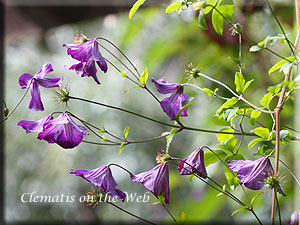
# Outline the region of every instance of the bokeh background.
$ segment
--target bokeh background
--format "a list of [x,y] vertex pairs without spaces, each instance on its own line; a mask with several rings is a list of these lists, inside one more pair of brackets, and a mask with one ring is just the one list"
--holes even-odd
[[[169,120],[155,100],[149,94],[140,88],[128,89],[134,86],[130,81],[124,78],[111,66],[105,75],[100,70],[97,75],[102,84],[98,85],[90,78],[80,78],[72,71],[65,70],[64,66],[76,62],[66,54],[66,49],[61,46],[65,43],[71,43],[75,32],[82,32],[89,38],[100,36],[109,39],[123,50],[141,72],[147,66],[150,77],[157,79],[163,77],[170,82],[186,82],[184,72],[188,63],[198,65],[204,73],[222,81],[234,88],[233,80],[237,67],[228,57],[238,57],[238,37],[230,34],[229,27],[225,26],[223,37],[217,36],[213,30],[208,18],[209,30],[204,32],[197,24],[197,16],[192,8],[183,12],[180,17],[173,13],[166,15],[164,11],[169,2],[148,0],[148,4],[141,8],[130,22],[128,12],[134,1],[48,1],[5,1],[5,99],[9,108],[13,108],[24,93],[17,82],[20,75],[24,73],[34,74],[46,62],[51,62],[55,71],[50,76],[64,76],[64,84],[69,88],[71,95],[98,101],[131,110],[165,122]],[[73,150],[65,150],[54,144],[49,144],[36,138],[36,134],[25,134],[24,130],[15,124],[21,120],[33,120],[41,118],[53,112],[67,110],[55,101],[55,94],[53,90],[41,88],[41,93],[45,108],[45,112],[35,112],[28,109],[29,95],[5,124],[5,221],[10,222],[119,222],[132,222],[137,220],[104,203],[94,208],[86,206],[77,199],[92,186],[88,182],[69,174],[70,169],[92,169],[113,162],[122,165],[134,173],[146,171],[155,166],[155,156],[165,148],[165,140],[126,146],[120,158],[118,146],[100,146],[83,143]],[[251,215],[244,211],[232,217],[229,215],[239,207],[225,196],[215,197],[218,193],[196,179],[189,181],[188,177],[178,176],[177,168],[170,166],[170,178],[171,198],[169,208],[176,217],[182,210],[186,213],[190,222],[218,221],[222,222],[245,222],[254,221]],[[106,108],[77,101],[70,101],[68,110],[85,120],[120,136],[126,126],[130,126],[129,140],[139,140],[157,136],[171,129],[134,116]],[[279,83],[284,77],[279,73],[269,76],[267,71],[279,59],[267,52],[249,53],[250,44],[245,41],[242,46],[242,58],[246,65],[244,75],[246,80],[255,79],[245,96],[257,104],[267,91],[267,87]],[[264,39],[268,35],[277,35],[281,32],[264,1],[245,1],[236,3],[233,21],[237,21],[243,25],[248,36],[257,41]],[[190,96],[196,97],[195,102],[188,110],[189,116],[183,119],[184,124],[205,129],[221,129],[211,119],[223,101],[209,97],[205,93],[187,86],[184,91]],[[190,131],[185,131],[176,135],[171,145],[170,155],[184,158],[202,144],[218,150],[216,135]],[[171,222],[170,218],[161,206],[152,197],[148,203],[116,203],[120,206],[143,217],[159,222]],[[288,197],[279,199],[282,205],[282,216],[286,221],[292,212],[299,207],[299,192],[288,172],[281,167],[281,173],[283,177],[283,188]],[[292,41],[295,37],[294,10],[293,1],[274,1],[273,7]],[[39,195],[76,195],[75,203],[21,203],[22,193],[35,192]],[[121,191],[136,192],[143,195],[146,191],[141,184],[131,183],[128,174],[117,168],[113,168],[113,174]],[[265,222],[269,219],[271,200],[271,192],[265,189],[263,195],[256,200],[255,207],[258,214]],[[286,148],[282,147],[282,158],[294,170],[299,160],[296,143]],[[289,126],[296,128],[297,111],[291,101],[284,107],[282,123]],[[224,168],[220,162],[208,167],[208,174],[225,185]],[[252,154],[258,149],[247,150],[247,144],[251,139],[245,138],[240,151],[252,159],[258,158]],[[289,49],[285,44],[278,43],[271,48],[283,55],[289,55]],[[218,87],[206,80],[198,79],[194,84],[212,89]],[[123,71],[127,70],[104,50],[100,49],[101,53]],[[160,99],[164,98],[149,80],[148,86]],[[270,127],[272,120],[266,116],[259,120]],[[125,61],[113,47],[104,42],[105,46]],[[219,93],[230,98],[230,93],[220,87]],[[246,200],[239,188],[233,192],[244,200]],[[245,118],[245,130],[249,131],[253,128]],[[97,141],[96,137],[90,135],[86,140]],[[248,191],[250,196],[254,196],[256,192]]]

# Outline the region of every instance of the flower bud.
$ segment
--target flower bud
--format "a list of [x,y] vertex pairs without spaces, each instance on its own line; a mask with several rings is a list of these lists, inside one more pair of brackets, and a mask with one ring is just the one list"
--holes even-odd
[[9,109],[6,107],[4,107],[3,112],[4,117],[6,118],[7,117],[9,113]]
[[299,225],[299,213],[296,211],[294,211],[291,215],[291,217],[289,221],[288,220],[288,225]]

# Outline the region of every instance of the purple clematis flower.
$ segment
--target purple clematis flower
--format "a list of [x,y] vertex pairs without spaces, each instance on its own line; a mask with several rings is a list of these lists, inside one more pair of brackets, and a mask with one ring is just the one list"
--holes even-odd
[[294,211],[291,215],[291,217],[287,224],[288,225],[299,225],[299,213],[296,211]]
[[139,174],[138,175],[130,174],[131,179],[133,182],[142,183],[146,189],[150,191],[157,197],[161,195],[163,192],[165,200],[163,200],[167,203],[169,203],[169,174],[168,167],[166,163],[162,163],[157,165],[157,166],[150,170]]
[[[183,87],[181,84],[175,83],[169,83],[167,82],[162,78],[156,81],[153,78],[152,81],[155,85],[158,91],[162,94],[167,94],[171,93],[171,96],[162,100],[160,104],[163,110],[170,118],[170,120],[175,120],[176,114],[180,111],[183,106],[183,102],[188,98],[188,95],[183,92]],[[180,116],[186,117],[187,115],[187,108],[180,113]]]
[[[231,171],[236,172],[237,172],[237,176],[240,180],[241,184],[243,184],[248,188],[254,190],[259,190],[263,188],[265,178],[272,176],[273,176],[274,172],[271,164],[268,158],[264,157],[254,161],[250,160],[233,160],[230,162],[228,162],[228,166]],[[280,186],[278,184],[277,189],[277,191],[284,196],[285,196]]]
[[105,192],[112,196],[112,197],[116,197],[123,201],[125,200],[126,194],[121,191],[120,189],[116,189],[117,184],[112,175],[111,169],[107,166],[103,166],[93,170],[78,170],[74,171],[72,170],[71,169],[70,174],[76,174],[76,176],[80,176],[86,180],[94,185],[102,188],[104,192]]
[[76,71],[76,73],[82,77],[89,76],[93,77],[96,83],[100,85],[100,83],[96,75],[97,71],[95,64],[96,62],[102,71],[106,73],[107,71],[107,64],[105,60],[99,51],[97,41],[94,39],[90,40],[89,40],[84,43],[79,45],[73,44],[64,44],[63,47],[67,47],[67,51],[68,55],[71,55],[71,57],[81,62],[65,68],[67,69]]
[[23,127],[26,131],[27,134],[33,132],[42,132],[44,124],[48,122],[49,120],[53,119],[53,117],[49,115],[37,121],[32,121],[22,120],[16,125]]
[[180,167],[178,167],[178,169],[180,173],[180,175],[189,175],[195,173],[199,175],[200,177],[205,178],[207,177],[207,173],[204,162],[204,153],[202,148],[197,148],[196,150],[191,153],[188,157],[179,163]]
[[54,119],[50,120],[44,124],[42,132],[38,134],[38,139],[43,139],[47,141],[49,143],[56,143],[62,147],[67,149],[69,148],[73,148],[77,146],[81,143],[83,136],[88,134],[87,130],[82,126],[78,125],[72,120],[68,114],[64,113],[61,114],[61,115]]
[[44,76],[49,73],[53,71],[52,65],[49,63],[45,63],[41,69],[33,76],[31,74],[25,73],[20,76],[19,81],[21,88],[30,88],[31,95],[31,99],[29,104],[29,108],[34,110],[37,111],[43,111],[44,109],[41,99],[39,86],[41,86],[47,88],[58,87],[61,85],[63,78],[57,78],[59,77],[51,78],[45,78]]

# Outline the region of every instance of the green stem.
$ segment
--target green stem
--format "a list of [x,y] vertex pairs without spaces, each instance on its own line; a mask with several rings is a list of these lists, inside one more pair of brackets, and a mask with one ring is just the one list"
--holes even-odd
[[142,218],[122,208],[118,206],[111,202],[107,201],[107,203],[117,208],[125,213],[126,213],[140,220],[153,225],[157,225],[156,224],[152,222]]
[[281,216],[280,207],[278,199],[278,197],[279,196],[275,195],[277,208],[278,212],[279,224],[281,225],[282,224],[281,221]]
[[152,118],[136,113],[122,108],[117,107],[102,103],[90,100],[77,97],[69,96],[69,99],[72,99],[86,102],[98,105],[105,107],[110,108],[128,113],[145,119],[163,125],[175,128],[181,128],[187,130],[198,131],[202,132],[211,133],[218,134],[216,133],[225,134],[241,135],[250,136],[258,136],[253,133],[243,133],[245,134],[240,133],[219,131],[202,129],[198,128],[188,127],[186,126],[182,127],[175,125],[170,124],[162,122]]

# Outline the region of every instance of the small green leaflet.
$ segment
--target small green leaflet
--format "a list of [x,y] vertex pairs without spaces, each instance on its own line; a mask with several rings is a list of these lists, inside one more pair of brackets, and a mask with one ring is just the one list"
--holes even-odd
[[266,141],[266,139],[262,138],[257,138],[253,139],[248,145],[248,147],[250,150],[253,146],[262,141]]
[[190,102],[188,103],[181,108],[177,113],[175,117],[175,121],[177,121],[178,120],[180,115],[182,111],[188,107],[190,105],[194,103],[195,102]]
[[258,136],[263,138],[267,138],[265,139],[269,138],[270,132],[268,128],[258,127],[252,130],[252,132],[253,132]]
[[226,101],[216,112],[216,114],[218,114],[225,108],[229,108],[235,104],[238,100],[238,98],[234,97],[232,97],[232,98]]
[[123,132],[123,136],[126,141],[127,139],[127,138],[129,131],[129,127],[125,127],[124,131]]
[[140,85],[134,85],[136,86],[131,87],[124,91],[124,93],[127,93],[128,91],[138,87],[143,87]]
[[252,198],[250,204],[253,205],[254,201],[262,194],[265,192],[261,192],[259,193]]
[[123,150],[126,146],[127,144],[124,142],[123,142],[120,147],[119,154],[119,158]]
[[[218,0],[206,0],[206,4],[208,4],[214,6],[218,3]],[[209,6],[207,7],[205,7],[204,13],[205,15],[209,13],[213,8],[214,7]]]
[[262,112],[258,110],[253,110],[251,113],[250,123],[253,125],[254,125],[261,114]]
[[140,81],[142,85],[145,85],[147,81],[148,77],[148,72],[147,68],[145,68],[140,77]]
[[269,75],[273,72],[279,69],[289,61],[290,61],[289,63],[293,62],[294,60],[294,56],[290,56],[292,57],[287,57],[287,58],[282,60],[277,63],[268,71]]
[[223,142],[219,144],[217,144],[217,146],[223,149],[229,153],[227,154],[233,154],[235,147],[237,144],[238,140],[237,138],[233,136],[234,137],[232,137],[224,142]]
[[127,76],[126,72],[120,72],[121,76],[123,77],[127,77]]
[[167,137],[167,138],[166,152],[167,154],[171,143],[174,136],[177,132],[177,130],[178,129],[174,128],[170,131],[170,133]]
[[213,122],[217,125],[222,126],[230,126],[230,121],[226,121],[223,117],[222,113],[221,115],[217,116],[215,114],[212,118]]
[[217,34],[222,36],[223,32],[223,17],[215,10],[213,10],[212,17],[212,24]]
[[[233,137],[235,135],[231,134],[227,134],[219,133],[218,135],[217,133],[217,138],[219,142],[224,142]],[[235,131],[231,128],[224,128],[219,131],[224,132],[228,132],[232,133]]]
[[179,10],[182,5],[182,2],[180,2],[176,1],[176,2],[171,3],[166,9],[165,11],[167,15],[168,14],[176,10],[176,11],[178,15]]
[[131,19],[135,13],[139,8],[146,0],[137,0],[130,10],[129,14],[129,18],[131,21]]
[[221,159],[222,160],[224,160],[227,155],[224,151],[220,150],[214,150],[214,153],[210,151],[205,152],[204,155],[204,159],[205,165],[206,167],[211,164],[213,164],[217,162]]
[[277,36],[267,36],[264,40],[260,42],[256,45],[252,46],[249,51],[251,52],[255,52],[260,51],[266,48],[267,48],[267,44],[270,43],[270,45],[274,45],[277,41],[278,40],[280,40],[282,43],[286,41],[285,38],[286,37],[282,34],[278,34]]
[[234,118],[239,109],[240,108],[236,107],[234,108],[225,110],[223,113],[223,118],[227,121],[229,121]]
[[246,84],[243,75],[239,72],[238,71],[235,75],[235,79],[236,91],[241,94],[244,93],[249,86],[254,80],[253,79],[249,81],[248,80]]
[[248,207],[249,206],[244,206],[234,211],[231,215],[232,216],[237,213],[241,211],[249,210]]
[[214,91],[211,91],[213,90],[206,88],[201,89],[209,96],[212,97],[210,96],[214,96]]
[[198,20],[199,25],[203,30],[207,30],[208,29],[204,13],[204,9],[201,9],[199,13]]
[[268,108],[269,108],[269,104],[273,97],[272,93],[268,93],[266,94],[265,94],[263,98],[260,100],[260,104],[265,107]]

